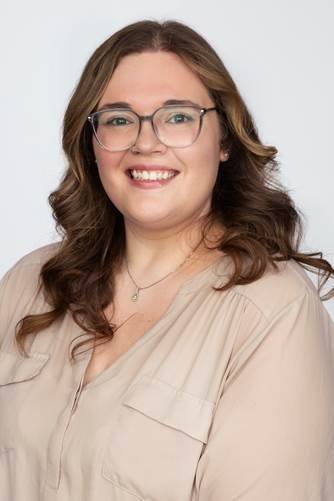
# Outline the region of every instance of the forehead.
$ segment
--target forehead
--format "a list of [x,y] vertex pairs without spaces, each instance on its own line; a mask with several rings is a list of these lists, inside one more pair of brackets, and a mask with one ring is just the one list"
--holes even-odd
[[127,102],[133,107],[143,112],[149,112],[155,107],[170,99],[188,99],[204,107],[212,105],[212,101],[206,88],[196,74],[174,53],[160,51],[158,52],[147,52],[129,55],[122,58],[115,70],[100,101],[100,106],[117,101]]

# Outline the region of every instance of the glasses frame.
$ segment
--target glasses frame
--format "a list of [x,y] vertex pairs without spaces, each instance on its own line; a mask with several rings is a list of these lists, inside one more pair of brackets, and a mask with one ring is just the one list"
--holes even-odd
[[[194,105],[190,105],[170,105],[162,106],[158,108],[150,115],[140,115],[131,109],[125,108],[107,108],[91,113],[87,118],[92,127],[94,135],[100,147],[108,151],[114,152],[119,151],[124,151],[129,149],[135,145],[137,141],[141,131],[142,121],[150,121],[153,130],[159,142],[163,144],[168,147],[175,148],[186,148],[192,145],[196,141],[199,136],[202,129],[203,118],[208,112],[213,111],[218,111],[217,107],[212,107],[206,108]],[[200,111],[200,118],[198,130],[193,142],[186,146],[170,146],[161,140],[156,129],[154,121],[154,117],[158,111],[162,109],[175,108],[179,107],[196,109]],[[136,115],[139,120],[139,126],[137,135],[133,143],[121,149],[116,149],[118,150],[108,148],[101,143],[98,137],[94,122],[95,118],[104,112],[109,111],[116,111],[124,111],[131,112]]]

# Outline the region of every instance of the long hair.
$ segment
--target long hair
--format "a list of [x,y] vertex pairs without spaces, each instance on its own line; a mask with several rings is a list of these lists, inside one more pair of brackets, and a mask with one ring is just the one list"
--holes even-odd
[[[144,20],[129,25],[113,34],[98,47],[88,61],[70,100],[64,116],[62,144],[68,164],[58,187],[48,197],[57,231],[62,239],[55,255],[42,265],[39,276],[40,284],[51,310],[41,314],[27,315],[16,325],[16,338],[19,348],[25,355],[24,342],[28,334],[37,334],[69,311],[77,324],[96,341],[108,342],[117,328],[106,319],[104,309],[114,300],[114,272],[121,265],[125,250],[125,235],[123,217],[105,193],[97,171],[92,145],[92,131],[87,120],[88,115],[95,110],[120,60],[126,55],[148,51],[168,51],[176,54],[187,64],[204,84],[218,109],[218,114],[224,135],[224,146],[229,152],[229,158],[220,166],[212,195],[211,208],[206,229],[214,222],[223,223],[224,232],[216,247],[232,258],[233,272],[224,286],[215,290],[226,290],[237,284],[247,284],[260,278],[269,264],[277,269],[276,261],[297,260],[305,269],[318,273],[318,293],[329,278],[334,275],[334,270],[321,252],[305,253],[299,249],[303,234],[303,215],[295,206],[287,191],[276,178],[278,163],[276,159],[277,149],[261,143],[253,120],[233,80],[217,53],[201,35],[186,25],[172,20],[163,22]],[[71,360],[79,347],[91,340],[79,342],[71,351]],[[334,295],[334,288],[320,299],[325,300]]]

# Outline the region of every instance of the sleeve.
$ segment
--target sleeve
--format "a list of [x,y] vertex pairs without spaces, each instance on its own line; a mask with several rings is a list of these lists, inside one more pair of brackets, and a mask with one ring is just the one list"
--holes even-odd
[[39,280],[39,263],[24,263],[18,262],[13,265],[3,276],[0,281],[0,349],[6,349],[11,346],[14,341],[15,327],[17,323],[22,317],[28,313],[39,313],[42,308],[40,306],[41,301],[37,302],[36,299],[38,294]]
[[246,340],[239,345],[217,406],[208,441],[199,461],[196,473],[194,501],[334,501],[334,325],[320,299],[307,290],[269,319],[258,321],[258,328],[254,327],[254,318],[260,318],[255,305],[249,304],[242,320],[241,336]]

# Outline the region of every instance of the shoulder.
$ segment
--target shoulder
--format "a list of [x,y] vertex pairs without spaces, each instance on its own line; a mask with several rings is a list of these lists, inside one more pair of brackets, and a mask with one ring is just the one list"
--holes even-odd
[[38,248],[24,255],[10,267],[0,280],[0,330],[4,329],[8,326],[10,321],[16,319],[21,315],[30,310],[34,306],[36,310],[45,308],[44,298],[39,294],[39,278],[42,265],[57,252],[61,242],[55,242]]
[[24,281],[25,276],[30,279],[32,275],[38,275],[41,268],[46,261],[56,254],[60,246],[61,242],[57,242],[48,244],[35,249],[24,255],[11,266],[2,277],[0,281],[0,289],[6,284],[16,282],[20,279],[20,285],[23,286],[22,280]]
[[48,244],[35,249],[24,255],[11,266],[3,276],[0,281],[0,302],[2,303],[6,297],[22,296],[23,292],[27,292],[35,290],[41,268],[46,261],[56,254],[60,246],[61,242],[56,242],[54,243]]
[[326,342],[331,345],[334,333],[334,325],[324,305],[319,296],[318,290],[305,270],[299,263],[293,260],[277,262],[277,270],[269,267],[259,279],[248,284],[238,285],[231,288],[230,293],[234,305],[241,303],[242,308],[238,315],[238,324],[234,337],[231,359],[233,360],[233,370],[238,369],[247,360],[262,346],[262,350],[269,349],[267,357],[288,347],[293,350],[297,358],[302,348],[303,353],[322,353],[321,357],[326,357],[324,350]]
[[55,242],[40,247],[35,249],[24,255],[12,265],[10,269],[6,273],[6,275],[15,273],[20,270],[23,270],[32,266],[35,267],[40,267],[50,258],[57,252],[60,247],[61,242]]
[[272,267],[268,267],[264,274],[258,279],[248,284],[235,286],[234,292],[247,298],[262,314],[268,320],[272,318],[290,305],[300,300],[306,296],[320,304],[320,299],[319,294],[315,286],[303,267],[295,260],[277,262],[277,271]]

